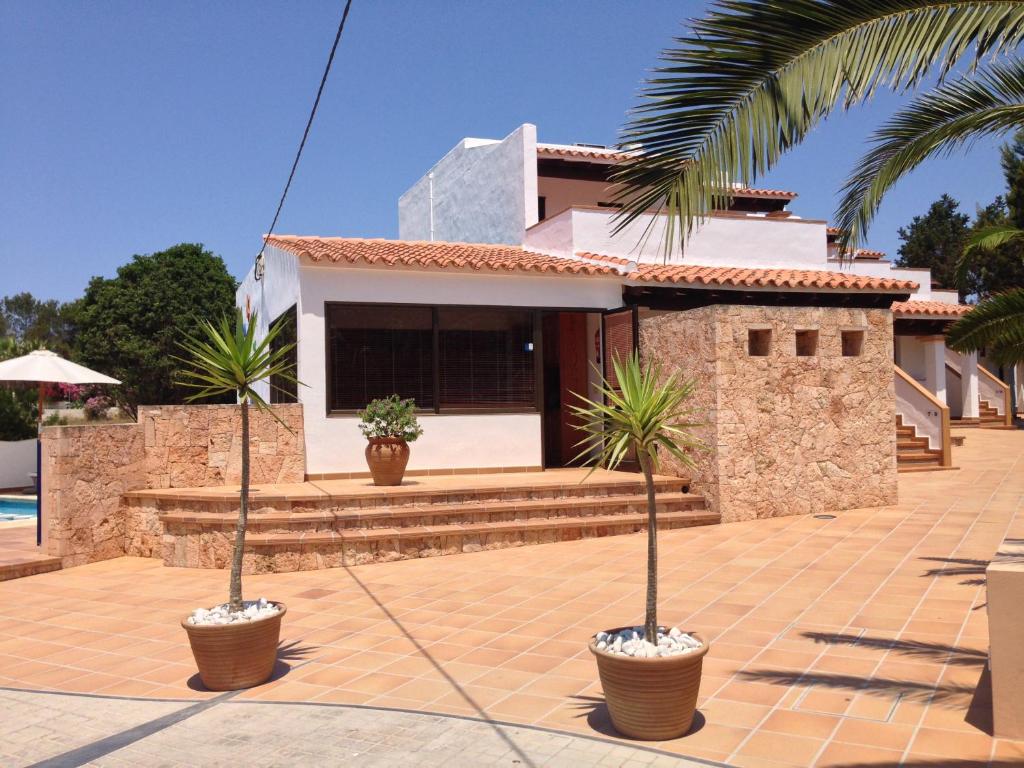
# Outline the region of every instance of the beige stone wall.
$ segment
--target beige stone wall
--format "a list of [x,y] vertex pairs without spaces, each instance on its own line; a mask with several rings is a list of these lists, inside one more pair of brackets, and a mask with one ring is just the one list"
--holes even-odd
[[[706,494],[710,507],[721,512],[724,521],[830,511],[896,502],[895,399],[892,366],[892,323],[890,311],[834,308],[719,306],[641,318],[641,347],[647,359],[658,359],[696,381],[700,393],[696,404],[707,409],[705,435],[713,450],[700,458],[695,489]],[[772,330],[772,345],[768,357],[749,356],[746,338],[751,327]],[[795,330],[818,330],[818,354],[808,357],[795,356]],[[841,330],[864,329],[863,351],[859,357],[841,356]]]
[[[154,506],[126,504],[121,495],[129,491],[151,488],[216,486],[240,483],[241,429],[238,407],[229,405],[141,407],[137,424],[50,427],[43,429],[44,536],[48,553],[62,558],[64,568],[127,554],[159,557],[163,531]],[[266,413],[251,411],[251,483],[302,483],[305,472],[304,438],[301,405],[273,406],[285,426]]]
[[[139,408],[139,422],[145,434],[146,488],[199,487],[240,483],[241,474],[241,423],[238,406],[229,405],[206,406],[145,406]],[[285,483],[302,482],[305,478],[304,432],[301,405],[278,405],[273,407],[280,421],[271,415],[254,409],[250,411],[251,483]]]
[[145,481],[143,435],[137,424],[95,426],[49,427],[43,429],[42,445],[44,544],[50,556],[61,557],[63,568],[124,555],[125,518],[120,497],[124,492],[142,487]]

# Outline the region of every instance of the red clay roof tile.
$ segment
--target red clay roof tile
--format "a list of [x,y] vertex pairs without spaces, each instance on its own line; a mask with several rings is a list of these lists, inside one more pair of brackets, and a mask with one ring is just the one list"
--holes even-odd
[[910,316],[923,316],[956,318],[967,314],[973,307],[969,305],[951,304],[935,301],[912,301],[894,302],[891,307],[894,315],[903,317]]
[[804,270],[711,267],[702,266],[641,264],[636,271],[629,275],[630,279],[647,282],[717,286],[728,288],[742,288],[747,287],[764,288],[828,290],[858,290],[894,293],[908,292],[918,289],[918,284],[912,281],[856,275],[852,273]]
[[273,235],[267,239],[267,244],[315,262],[324,261],[387,266],[402,266],[486,270],[497,272],[537,272],[541,273],[596,276],[619,274],[613,267],[527,251],[518,247],[502,245],[350,238]]

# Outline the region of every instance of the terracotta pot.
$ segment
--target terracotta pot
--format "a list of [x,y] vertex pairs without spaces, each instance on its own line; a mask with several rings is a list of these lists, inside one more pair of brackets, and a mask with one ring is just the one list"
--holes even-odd
[[368,444],[365,450],[365,457],[375,485],[380,486],[396,486],[401,484],[409,458],[410,450],[406,440],[399,438],[368,438]]
[[[696,651],[675,656],[652,658],[640,658],[611,654],[596,648],[596,640],[591,640],[589,648],[596,657],[600,679],[613,726],[626,737],[650,741],[673,739],[684,735],[690,729],[695,712],[700,685],[703,659],[709,648],[707,641],[698,634],[690,632],[691,636],[701,642],[702,647]],[[621,627],[607,631],[611,634],[630,628]]]
[[270,678],[276,662],[281,623],[287,607],[282,603],[270,601],[281,609],[276,616],[250,622],[225,625],[189,625],[187,617],[180,622],[187,633],[203,686],[214,691],[236,690],[260,685]]

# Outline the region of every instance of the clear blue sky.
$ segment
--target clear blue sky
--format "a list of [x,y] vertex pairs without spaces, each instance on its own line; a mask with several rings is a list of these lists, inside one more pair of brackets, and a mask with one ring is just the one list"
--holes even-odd
[[[182,241],[199,241],[223,257],[237,278],[244,274],[266,231],[301,134],[344,3],[63,2],[7,0],[0,13],[0,295],[28,290],[43,298],[75,299],[93,274],[109,276],[135,253],[151,252]],[[462,136],[501,137],[525,121],[537,124],[540,141],[613,143],[642,78],[685,19],[702,13],[701,2],[506,2],[498,0],[356,0],[312,134],[279,224],[281,233],[396,237],[398,196]],[[831,119],[762,183],[800,192],[791,209],[806,217],[829,218],[844,176],[859,155],[871,127],[893,110],[898,100],[887,93],[865,108]],[[954,194],[968,213],[1003,190],[995,140],[977,145],[970,154],[932,162],[892,192],[871,234],[870,245],[895,254],[898,229],[943,192]]]

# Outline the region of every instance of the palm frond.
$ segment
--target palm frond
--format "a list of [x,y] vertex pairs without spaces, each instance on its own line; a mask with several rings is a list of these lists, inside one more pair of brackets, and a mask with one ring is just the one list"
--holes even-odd
[[613,175],[613,181],[623,185],[616,201],[624,205],[616,224],[616,232],[651,210],[668,212],[664,247],[671,251],[710,211],[730,200],[732,183],[752,184],[834,109],[863,102],[880,87],[903,89],[916,85],[931,71],[944,76],[957,61],[969,54],[974,61],[1015,48],[1024,38],[1024,2],[948,0],[719,0],[705,17],[692,23],[691,32],[675,40],[641,93],[641,98],[621,136],[622,147],[636,151]]
[[835,222],[850,242],[860,242],[876,214],[883,197],[894,184],[927,159],[940,154],[947,154],[982,136],[1016,130],[1024,123],[1024,61],[1013,58],[982,71],[944,83],[918,98],[887,121],[872,136],[873,147],[858,163],[843,188],[843,197],[836,214]]
[[634,450],[656,460],[659,446],[687,466],[694,466],[692,451],[702,449],[704,444],[690,431],[699,425],[689,404],[694,388],[693,382],[683,381],[675,374],[665,377],[659,364],[644,366],[635,352],[623,362],[615,357],[612,361],[617,387],[602,377],[597,401],[573,392],[579,403],[569,407],[585,436],[576,446],[581,450],[576,459],[591,465],[592,469],[600,465],[615,470]]
[[999,363],[1013,363],[1024,360],[1024,288],[1017,288],[991,297],[981,302],[968,313],[951,326],[947,334],[947,345],[959,351],[973,351],[985,348]]
[[974,267],[980,257],[1007,244],[1024,238],[1024,230],[1009,224],[1005,225],[997,224],[979,228],[973,231],[968,235],[964,250],[956,263],[954,278],[958,286],[965,286],[970,270]]
[[213,396],[234,392],[241,402],[250,402],[259,409],[268,411],[281,421],[266,401],[254,388],[257,383],[276,377],[300,386],[288,355],[296,345],[292,343],[272,349],[273,342],[285,327],[282,322],[275,323],[262,339],[256,340],[257,317],[254,313],[247,325],[238,310],[233,322],[227,316],[216,325],[209,321],[201,322],[202,337],[188,336],[179,345],[185,356],[172,358],[184,366],[179,373],[178,385],[197,390],[186,399],[191,402]]

